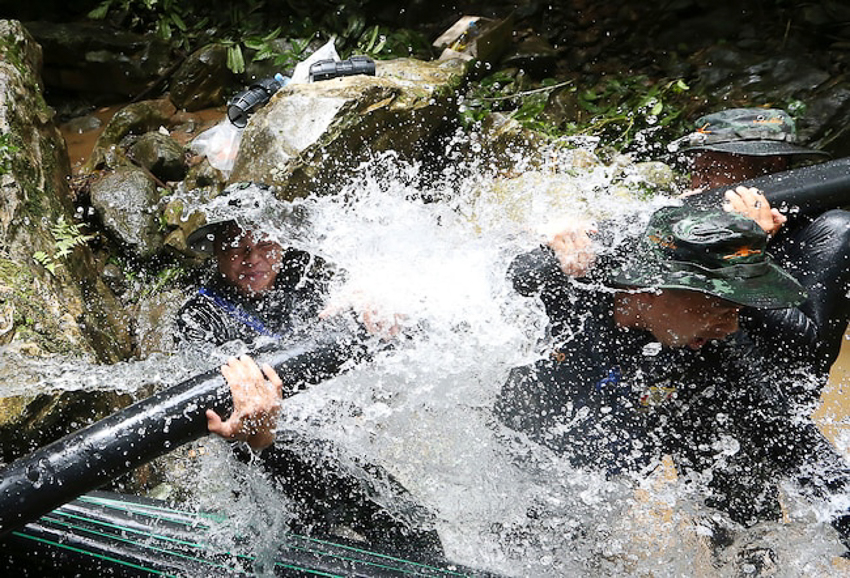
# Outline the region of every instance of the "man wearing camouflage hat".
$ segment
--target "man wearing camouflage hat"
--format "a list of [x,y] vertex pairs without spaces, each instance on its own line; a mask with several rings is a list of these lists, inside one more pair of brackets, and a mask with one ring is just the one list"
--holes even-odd
[[512,265],[510,273],[516,289],[525,296],[540,295],[550,320],[554,347],[549,359],[513,371],[497,403],[497,412],[506,425],[525,432],[537,442],[568,454],[573,463],[614,472],[639,469],[658,456],[650,448],[662,449],[669,436],[653,431],[651,416],[665,411],[681,385],[688,389],[688,376],[682,373],[682,349],[697,351],[738,331],[738,311],[743,307],[791,307],[804,299],[804,291],[797,282],[774,264],[765,251],[768,235],[751,219],[721,210],[701,211],[685,207],[666,207],[654,213],[643,236],[622,251],[631,257],[619,263],[597,261],[585,280],[569,279],[560,269],[552,252],[547,248],[521,256]]
[[[802,286],[773,262],[767,251],[768,235],[755,221],[733,212],[686,207],[666,207],[654,212],[642,237],[620,246],[614,256],[600,255],[582,278],[567,276],[549,246],[521,256],[512,263],[510,274],[518,293],[540,297],[549,318],[552,347],[548,358],[512,371],[494,408],[503,424],[525,434],[533,441],[565,455],[573,465],[604,471],[609,475],[644,471],[669,453],[684,476],[693,471],[707,474],[706,503],[729,514],[733,520],[749,526],[777,505],[769,499],[762,505],[763,471],[772,481],[778,476],[793,476],[801,463],[816,464],[823,476],[811,491],[820,500],[831,491],[843,491],[850,475],[812,422],[800,418],[778,400],[782,397],[764,376],[763,360],[747,358],[752,349],[737,340],[741,309],[778,310],[796,307],[807,297]],[[718,450],[733,439],[738,449],[718,460]]]
[[[760,223],[771,236],[770,249],[780,265],[804,285],[809,297],[796,308],[773,311],[744,311],[742,324],[764,352],[805,367],[824,383],[831,366],[837,358],[850,315],[850,301],[846,298],[850,285],[850,212],[836,208],[821,214],[806,214],[800,211],[780,211],[771,207],[761,191],[740,188],[726,193],[726,208],[746,214]],[[706,115],[695,121],[695,131],[674,142],[670,148],[683,154],[691,173],[691,185],[695,190],[725,186],[788,169],[798,163],[826,159],[829,154],[798,145],[794,120],[783,110],[758,108],[737,108]],[[808,401],[816,401],[821,388],[811,388]]]

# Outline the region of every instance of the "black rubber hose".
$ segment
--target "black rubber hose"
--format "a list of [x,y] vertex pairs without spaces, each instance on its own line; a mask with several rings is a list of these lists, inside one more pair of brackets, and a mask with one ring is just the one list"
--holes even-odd
[[[47,513],[55,508],[99,487],[107,482],[184,444],[208,434],[205,410],[212,409],[222,415],[228,415],[232,410],[232,401],[228,387],[219,370],[212,370],[171,387],[16,460],[0,470],[0,537]],[[364,353],[363,349],[351,337],[335,335],[318,340],[310,340],[274,353],[258,353],[259,359],[274,367],[284,382],[284,398],[293,395],[308,383],[316,383],[338,373],[343,363]]]
[[715,188],[696,195],[686,197],[685,204],[719,207],[725,192],[740,185],[761,189],[773,207],[792,209],[802,215],[811,215],[818,214],[830,209],[850,206],[850,158],[841,158],[827,162],[763,176],[734,185]]

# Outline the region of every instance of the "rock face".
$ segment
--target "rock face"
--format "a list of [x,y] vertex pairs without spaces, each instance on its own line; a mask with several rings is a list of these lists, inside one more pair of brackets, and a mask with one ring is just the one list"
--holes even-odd
[[231,181],[257,181],[278,186],[282,199],[292,199],[314,193],[331,191],[334,184],[343,182],[347,173],[371,155],[393,150],[405,159],[421,158],[427,142],[445,126],[446,119],[454,116],[452,109],[454,92],[466,76],[466,65],[458,60],[430,63],[409,59],[378,62],[377,77],[354,76],[286,87],[278,92],[268,104],[252,116],[243,134],[241,145],[230,177]]
[[[19,312],[31,311],[32,315],[15,315],[14,327],[3,334],[7,342],[30,340],[46,352],[91,354],[103,360],[115,361],[125,358],[131,350],[129,335],[118,303],[99,279],[91,253],[82,242],[73,243],[64,256],[60,245],[61,241],[73,241],[74,205],[65,177],[70,172],[67,151],[39,89],[38,73],[39,49],[19,23],[0,20],[3,57],[0,62],[0,128],[2,132],[0,184],[3,190],[3,205],[0,209],[0,242],[2,246],[2,264],[0,276],[5,300]],[[42,255],[40,265],[33,256]]]
[[152,257],[162,247],[162,239],[158,231],[158,216],[157,212],[159,197],[156,186],[142,169],[126,165],[107,175],[91,187],[91,201],[101,217],[106,228],[123,244],[127,246],[136,254],[144,258]]
[[199,49],[189,56],[183,64],[179,67],[171,78],[169,88],[170,99],[177,108],[192,111],[222,105],[225,101],[225,92],[233,82],[233,74],[226,68],[227,48],[220,44],[210,44]]
[[151,87],[167,70],[171,63],[171,50],[166,42],[154,35],[142,35],[117,31],[106,25],[95,23],[73,23],[27,22],[26,28],[43,48],[45,57],[43,76],[47,85],[64,91],[125,97],[135,97]]
[[[0,206],[0,343],[7,345],[6,356],[60,354],[112,362],[128,358],[132,349],[127,319],[116,299],[99,278],[93,255],[82,239],[82,232],[74,229],[74,205],[65,177],[70,171],[66,147],[53,121],[52,111],[42,100],[39,75],[40,51],[24,28],[14,21],[0,21],[0,187],[3,191]],[[30,392],[0,399],[0,435],[3,459],[9,459],[35,445],[46,442],[80,425],[112,411],[122,401],[115,394],[67,392],[60,395],[44,394],[36,385]]]

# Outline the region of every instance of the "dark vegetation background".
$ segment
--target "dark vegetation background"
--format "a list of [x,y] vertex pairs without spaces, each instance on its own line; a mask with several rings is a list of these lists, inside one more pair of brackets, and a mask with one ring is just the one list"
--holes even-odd
[[[512,45],[499,62],[480,68],[467,89],[467,105],[461,119],[468,127],[492,112],[507,112],[528,127],[554,136],[579,133],[601,136],[607,147],[657,156],[665,151],[633,140],[642,129],[653,128],[653,140],[662,141],[680,135],[698,114],[726,106],[761,105],[784,107],[799,119],[802,138],[842,155],[850,149],[850,139],[839,125],[850,116],[850,89],[845,88],[850,50],[850,4],[840,1],[767,0],[746,2],[727,0],[690,0],[602,2],[567,0],[554,2],[354,0],[340,3],[321,0],[107,0],[18,2],[0,1],[0,17],[31,21],[69,22],[93,18],[119,29],[160,36],[172,46],[176,60],[211,42],[228,46],[228,68],[244,76],[234,79],[231,94],[251,79],[243,75],[253,62],[262,61],[286,71],[312,50],[317,42],[335,36],[342,57],[361,52],[383,59],[409,55],[428,60],[437,56],[430,43],[463,14],[514,19]],[[810,110],[829,87],[827,109]],[[47,98],[55,103],[64,96],[48,89]],[[820,72],[817,82],[808,82],[813,68]]]

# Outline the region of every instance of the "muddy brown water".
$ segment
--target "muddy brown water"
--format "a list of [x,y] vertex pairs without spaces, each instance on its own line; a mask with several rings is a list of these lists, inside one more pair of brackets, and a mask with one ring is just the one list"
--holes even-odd
[[[98,138],[113,115],[127,105],[122,104],[98,109],[87,116],[74,119],[59,126],[65,140],[72,169],[75,174],[79,172],[91,153]],[[170,120],[168,129],[170,134],[176,141],[185,146],[196,136],[221,121],[225,115],[225,107],[218,107],[190,113],[186,112],[178,112]]]
[[850,331],[845,336],[839,357],[831,370],[829,381],[821,397],[821,406],[814,412],[813,417],[820,428],[829,439],[850,459],[850,400],[847,395],[850,390]]

